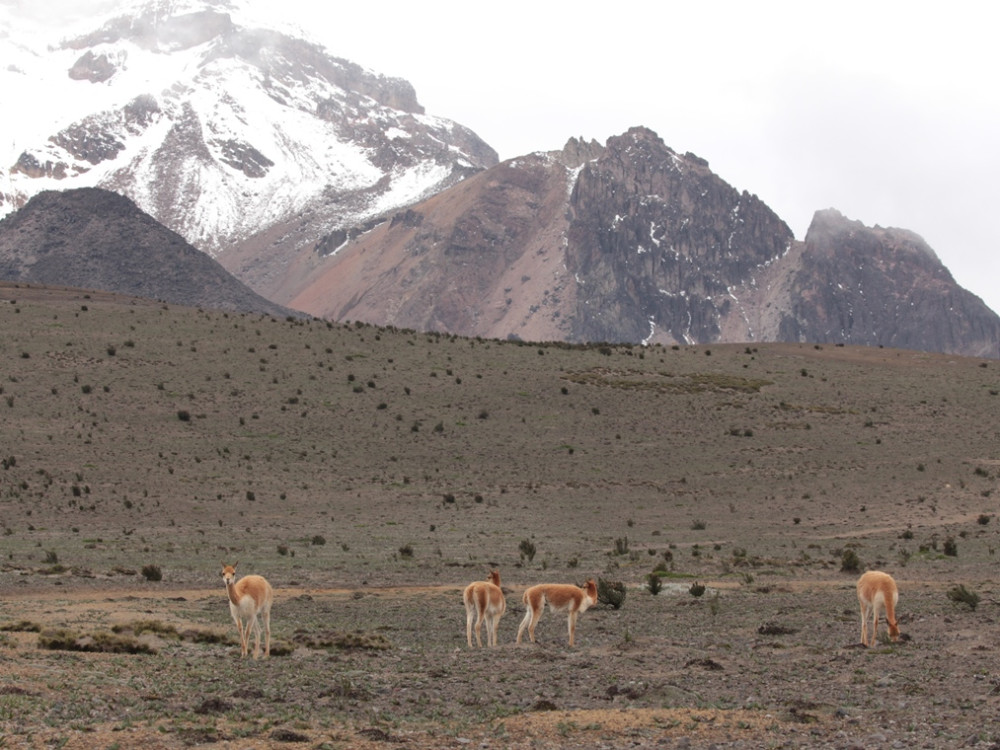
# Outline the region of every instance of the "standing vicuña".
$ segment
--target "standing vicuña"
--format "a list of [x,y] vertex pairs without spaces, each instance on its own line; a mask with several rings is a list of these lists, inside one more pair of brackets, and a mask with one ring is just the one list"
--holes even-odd
[[247,657],[251,627],[255,636],[254,659],[259,658],[260,648],[260,625],[258,614],[263,619],[265,634],[265,659],[270,655],[270,611],[273,600],[272,586],[260,575],[248,575],[236,581],[236,562],[232,566],[223,564],[222,574],[227,590],[231,613],[239,631],[241,647],[241,657]]
[[[857,591],[861,612],[861,643],[867,646],[874,646],[878,627],[879,609],[884,610],[890,638],[895,642],[899,637],[899,630],[894,608],[898,601],[898,591],[896,583],[890,575],[880,571],[868,571],[861,576],[857,583]],[[869,618],[873,622],[870,638],[868,638],[867,627]]]
[[523,631],[527,627],[531,642],[535,642],[535,628],[546,603],[555,612],[566,611],[568,615],[569,646],[574,646],[575,628],[578,615],[597,603],[597,587],[594,579],[588,579],[584,587],[568,584],[541,584],[528,588],[524,593],[522,599],[526,606],[526,614],[519,627],[516,641],[520,644]]
[[497,646],[497,628],[500,618],[506,610],[506,603],[501,587],[500,575],[498,570],[492,570],[485,581],[476,581],[466,587],[463,593],[463,598],[466,610],[467,620],[467,639],[469,647],[472,648],[472,627],[474,614],[477,615],[475,627],[477,643],[482,648],[481,635],[482,624],[485,619],[489,646]]

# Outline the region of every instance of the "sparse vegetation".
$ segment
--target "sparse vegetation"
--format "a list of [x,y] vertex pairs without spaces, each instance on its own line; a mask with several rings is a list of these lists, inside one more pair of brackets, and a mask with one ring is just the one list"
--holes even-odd
[[[279,729],[307,736],[311,746],[407,742],[414,746],[467,736],[472,744],[546,744],[533,694],[559,711],[611,711],[631,728],[628,738],[606,723],[602,742],[786,745],[802,736],[789,707],[811,716],[814,745],[865,744],[863,726],[793,702],[806,695],[820,706],[843,706],[845,685],[862,701],[881,696],[875,662],[891,659],[891,683],[908,686],[887,740],[939,746],[943,736],[981,737],[981,712],[948,709],[985,692],[1000,663],[989,648],[950,649],[956,630],[973,632],[987,614],[947,595],[954,574],[971,589],[988,580],[1000,543],[993,514],[995,432],[986,419],[997,372],[949,355],[947,368],[931,356],[806,344],[701,347],[541,344],[454,337],[311,320],[294,322],[138,303],[114,310],[95,297],[86,316],[76,316],[79,300],[58,308],[27,301],[18,289],[20,314],[3,316],[5,431],[0,435],[4,604],[2,653],[7,686],[0,696],[8,745],[268,744]],[[536,582],[577,582],[593,576],[648,590],[617,612],[607,603],[579,618],[575,651],[565,649],[566,615],[544,615],[537,647],[514,647],[522,587]],[[858,614],[849,571],[838,575],[847,547],[872,567],[902,566],[900,614],[920,648],[855,652]],[[216,566],[239,558],[241,576],[261,572],[276,584],[272,660],[243,663]],[[465,656],[464,608],[456,591],[495,566],[504,573],[508,610],[500,625],[501,650]],[[67,648],[102,630],[160,653],[85,655],[36,647],[40,631],[65,631]],[[926,691],[928,662],[917,653],[948,652],[948,678]],[[760,675],[748,704],[733,704],[733,676]],[[148,583],[142,567],[152,561],[166,584]],[[849,664],[842,680],[828,680],[830,663]],[[959,558],[945,555],[950,537],[962,550]],[[794,631],[757,632],[763,622]],[[110,340],[123,356],[104,356]]]
[[620,609],[623,605],[626,597],[627,591],[625,584],[620,581],[610,581],[600,577],[597,580],[598,602],[614,609]]
[[658,571],[654,570],[648,574],[646,578],[647,582],[647,587],[650,593],[655,596],[659,594],[662,588],[662,580]]
[[526,560],[530,563],[534,559],[536,552],[536,545],[529,539],[522,539],[519,545],[519,551],[522,562]]
[[949,590],[947,593],[948,598],[953,602],[960,605],[965,606],[974,611],[977,607],[980,601],[980,596],[976,593],[967,589],[964,584],[958,584]]
[[858,573],[861,569],[861,562],[856,552],[850,548],[846,548],[841,555],[841,572],[850,573]]

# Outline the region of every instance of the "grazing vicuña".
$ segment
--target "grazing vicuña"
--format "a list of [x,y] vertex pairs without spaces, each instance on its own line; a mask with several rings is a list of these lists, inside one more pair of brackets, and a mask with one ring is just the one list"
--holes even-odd
[[574,646],[576,620],[579,615],[597,602],[597,587],[594,579],[588,579],[584,587],[568,584],[541,584],[527,588],[522,597],[526,607],[526,614],[519,627],[516,641],[520,644],[523,631],[527,627],[531,642],[535,642],[535,627],[547,602],[552,611],[568,613],[569,646]]
[[[879,571],[868,571],[861,576],[857,584],[857,591],[861,612],[861,643],[873,647],[877,635],[879,611],[884,610],[887,623],[889,637],[895,642],[899,637],[899,630],[894,608],[898,601],[898,590],[895,581],[889,574]],[[869,618],[873,624],[869,640],[867,629]]]
[[237,581],[235,570],[237,562],[232,565],[223,564],[222,574],[227,590],[231,613],[239,631],[241,647],[241,657],[248,656],[248,644],[251,627],[255,636],[254,659],[260,658],[260,622],[257,615],[263,620],[265,633],[265,659],[270,655],[270,611],[273,600],[272,586],[260,575],[248,575]]
[[478,645],[482,647],[481,635],[482,625],[485,619],[489,646],[497,646],[497,628],[500,618],[506,610],[506,603],[501,587],[500,575],[498,570],[492,570],[485,581],[476,581],[466,587],[463,593],[467,619],[467,639],[469,647],[472,647],[472,627],[474,614],[476,616],[475,631]]

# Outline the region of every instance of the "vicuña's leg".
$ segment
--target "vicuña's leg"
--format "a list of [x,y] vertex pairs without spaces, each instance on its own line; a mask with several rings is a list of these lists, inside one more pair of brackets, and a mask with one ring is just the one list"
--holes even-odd
[[569,645],[570,647],[574,646],[575,630],[577,615],[577,611],[571,611],[568,616],[568,623]]
[[[260,629],[260,624],[256,613],[248,626],[248,630],[252,629],[255,643],[253,653],[253,657],[255,660],[259,658],[260,652],[260,642],[261,638]],[[248,644],[249,642],[249,631],[248,633]]]
[[481,635],[482,631],[484,616],[482,610],[477,610],[477,617],[475,626],[477,643],[479,647],[482,647]]
[[538,623],[544,607],[544,601],[540,601],[537,608],[533,608],[532,613],[532,618],[529,627],[529,638],[532,643],[536,642],[535,635],[535,630]]
[[467,641],[469,648],[472,648],[472,633],[474,614],[473,608],[468,604],[466,605],[467,621]]
[[499,618],[497,615],[490,615],[487,620],[488,645],[494,648],[497,644],[497,629]]
[[530,625],[529,632],[530,641],[534,642],[534,628],[537,620],[531,603],[528,603],[526,612],[519,627],[516,640],[516,643],[521,643],[523,631]]

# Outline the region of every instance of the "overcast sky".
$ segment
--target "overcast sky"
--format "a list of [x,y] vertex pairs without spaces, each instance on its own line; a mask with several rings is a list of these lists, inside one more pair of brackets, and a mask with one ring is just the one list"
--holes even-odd
[[[923,236],[960,283],[1000,313],[1000,232],[996,215],[1000,200],[1000,52],[991,3],[958,1],[947,5],[874,0],[827,3],[769,0],[566,2],[559,0],[508,0],[502,3],[401,0],[319,3],[314,0],[240,0],[258,13],[299,25],[333,54],[411,82],[428,113],[453,119],[475,131],[505,159],[534,151],[558,149],[573,135],[603,142],[635,125],[650,127],[675,151],[691,151],[708,160],[714,172],[738,189],[757,193],[802,239],[815,211],[831,207],[866,224],[907,228]],[[109,0],[46,0],[37,7],[83,9]],[[38,0],[0,0],[0,4],[31,6]]]

